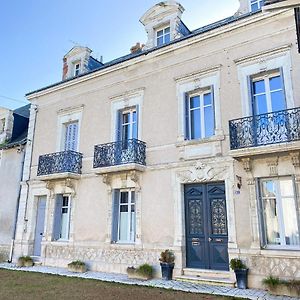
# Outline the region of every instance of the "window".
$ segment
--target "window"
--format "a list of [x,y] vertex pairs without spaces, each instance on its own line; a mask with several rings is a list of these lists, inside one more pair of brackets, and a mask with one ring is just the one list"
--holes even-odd
[[76,121],[74,122],[66,123],[65,126],[65,131],[64,150],[67,151],[77,151],[78,141],[78,121]]
[[135,241],[136,226],[135,191],[131,190],[114,190],[113,209],[113,217],[112,224],[113,222],[112,235],[112,242],[129,243],[134,243]]
[[284,89],[283,82],[283,77],[279,70],[272,72],[266,73],[260,76],[256,76],[252,77],[252,83],[251,81],[252,89],[252,94],[253,114],[256,115],[278,111],[286,109],[286,105]]
[[75,63],[74,66],[74,76],[78,76],[80,72],[80,63]]
[[207,138],[214,135],[215,126],[214,117],[213,96],[212,89],[210,88],[199,93],[187,94],[186,97],[186,138],[190,140]]
[[287,177],[285,178],[278,178],[262,179],[260,182],[260,186],[262,214],[263,242],[266,245],[274,247],[283,246],[287,247],[300,246],[299,231],[299,216],[297,212],[298,210],[294,191],[293,180]]
[[69,195],[57,195],[56,199],[55,212],[54,220],[53,235],[54,240],[68,240],[69,238],[70,215],[71,204],[70,197]]
[[133,139],[133,138],[137,139],[137,113],[135,107],[134,109],[122,111],[122,123],[121,125],[122,127],[121,132],[122,130],[122,136],[121,140],[126,140]]
[[157,46],[161,46],[162,45],[170,42],[170,27],[166,27],[166,28],[159,30],[156,32],[157,44]]
[[260,10],[264,4],[264,0],[250,0],[251,12],[254,12]]
[[0,120],[0,134],[4,132],[5,128],[5,118],[4,118]]

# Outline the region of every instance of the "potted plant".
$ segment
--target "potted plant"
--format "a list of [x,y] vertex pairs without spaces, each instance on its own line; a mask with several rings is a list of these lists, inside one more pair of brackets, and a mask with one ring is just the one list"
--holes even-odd
[[87,271],[87,267],[85,263],[79,260],[75,261],[72,261],[72,262],[68,264],[68,269],[70,272],[83,273]]
[[128,277],[132,279],[136,279],[147,280],[152,279],[153,275],[153,267],[148,264],[144,264],[136,268],[132,267],[128,267],[127,270]]
[[173,271],[174,267],[175,256],[173,252],[173,251],[170,250],[168,249],[162,252],[161,251],[160,262],[161,269],[162,275],[162,279],[167,280],[172,280]]
[[242,289],[247,289],[247,283],[248,269],[246,266],[240,259],[234,258],[235,259],[231,259],[230,264],[231,269],[233,269],[235,273],[237,282],[237,288]]
[[19,267],[30,267],[34,265],[34,263],[31,257],[29,256],[22,256],[18,258],[17,265]]

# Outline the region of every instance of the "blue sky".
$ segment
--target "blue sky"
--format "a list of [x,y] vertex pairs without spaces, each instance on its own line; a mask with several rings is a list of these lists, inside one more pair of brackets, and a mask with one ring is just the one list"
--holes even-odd
[[[87,46],[93,50],[93,56],[97,58],[102,54],[105,62],[129,53],[130,47],[139,41],[143,43],[146,39],[146,34],[142,25],[138,21],[144,12],[159,1],[147,0],[132,0],[128,1],[120,0],[111,1],[105,0],[1,0],[0,7],[0,31],[1,41],[0,54],[1,60],[0,83],[0,106],[13,109],[26,104],[24,95],[28,92],[61,80],[62,66],[62,57],[76,44]],[[192,30],[231,15],[238,9],[238,0],[181,0],[180,2],[186,9],[182,18],[186,25]]]

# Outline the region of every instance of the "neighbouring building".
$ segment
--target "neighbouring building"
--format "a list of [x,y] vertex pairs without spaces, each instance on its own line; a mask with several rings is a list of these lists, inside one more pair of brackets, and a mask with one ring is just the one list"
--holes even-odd
[[29,117],[29,110],[30,104],[12,111],[4,108],[0,108],[0,260],[9,260],[13,243],[16,226],[19,196],[21,189],[21,184],[23,169],[23,165],[25,153],[25,147],[27,140],[27,133]]
[[[14,255],[28,254],[36,257],[45,265],[65,267],[70,261],[78,259],[85,261],[92,270],[125,273],[127,267],[147,263],[159,268],[158,258],[161,251],[168,248],[174,250],[176,256],[175,275],[180,279],[192,278],[201,281],[201,275],[208,282],[232,285],[234,281],[233,272],[229,270],[229,259],[239,257],[244,260],[249,268],[249,287],[261,287],[261,280],[269,275],[300,279],[299,195],[300,181],[300,57],[298,50],[294,9],[284,9],[265,13],[261,11],[263,0],[240,0],[240,9],[235,15],[195,30],[189,30],[181,19],[184,8],[176,1],[164,1],[150,8],[140,19],[147,33],[147,40],[144,46],[137,44],[128,55],[103,64],[91,59],[90,49],[76,47],[64,57],[63,81],[27,94],[27,99],[32,103],[28,137],[32,142],[27,145],[23,177],[27,184],[22,185]],[[94,63],[89,69],[89,61]]]

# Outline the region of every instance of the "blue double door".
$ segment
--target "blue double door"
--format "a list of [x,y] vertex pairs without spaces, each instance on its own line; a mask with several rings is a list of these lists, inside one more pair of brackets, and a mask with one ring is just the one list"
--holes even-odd
[[225,190],[225,185],[222,181],[221,183],[203,184],[196,184],[186,185],[184,189],[185,207],[186,247],[186,267],[193,268],[219,270],[229,270],[228,251],[228,237],[227,216]]

